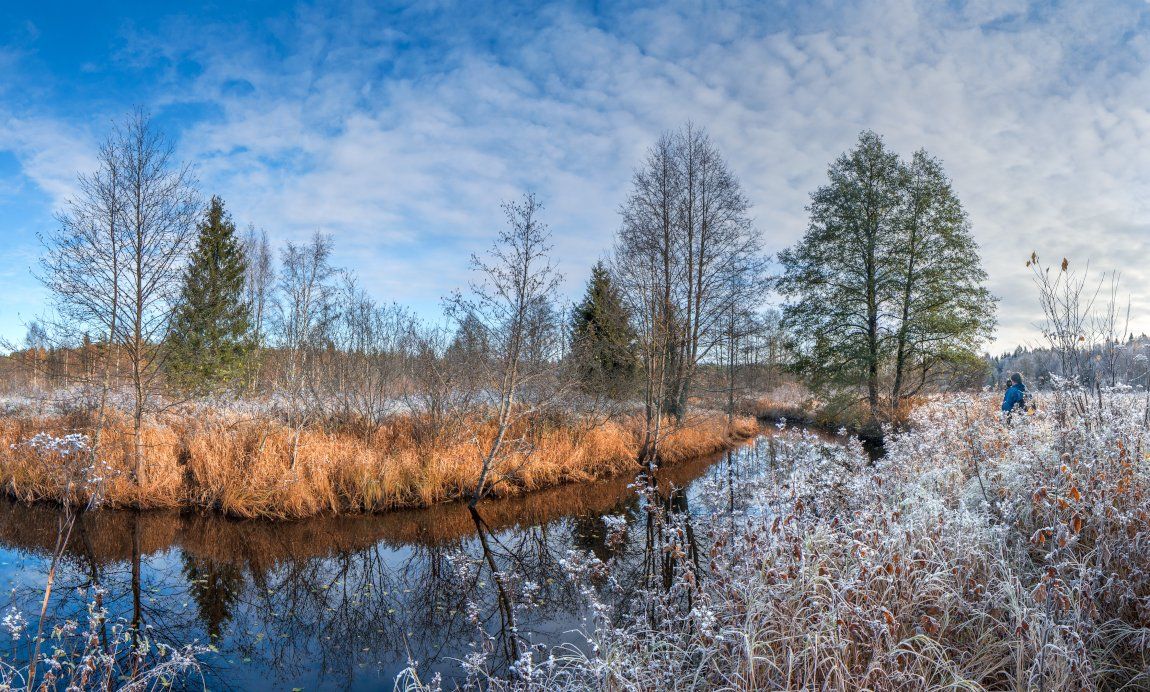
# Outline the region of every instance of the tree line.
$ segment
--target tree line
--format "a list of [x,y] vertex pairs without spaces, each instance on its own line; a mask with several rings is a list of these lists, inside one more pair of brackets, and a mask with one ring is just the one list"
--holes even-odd
[[[314,423],[371,426],[400,411],[413,414],[434,436],[482,410],[498,430],[484,455],[492,463],[510,445],[530,445],[530,422],[559,407],[593,417],[637,410],[644,420],[643,458],[656,460],[660,441],[702,396],[732,412],[750,388],[779,381],[784,366],[824,397],[854,397],[877,422],[907,399],[977,357],[977,348],[993,327],[994,300],[989,294],[968,218],[938,160],[921,151],[904,161],[870,131],[830,166],[827,183],[811,195],[809,227],[799,243],[780,254],[774,276],[739,179],[704,129],[690,123],[660,136],[634,171],[613,246],[591,270],[584,297],[574,306],[564,306],[543,203],[533,193],[504,204],[506,223],[487,252],[471,257],[474,282],[444,300],[444,320],[423,320],[399,305],[379,303],[361,289],[353,273],[332,265],[333,238],[319,233],[304,243],[285,242],[277,256],[265,232],[240,232],[220,195],[202,200],[192,167],[176,161],[171,143],[140,110],[119,123],[100,148],[97,170],[79,176],[76,195],[59,211],[56,228],[46,235],[38,276],[53,296],[51,316],[30,326],[27,346],[12,357],[59,352],[75,360],[72,379],[88,386],[97,434],[113,403],[130,413],[136,435],[137,473],[142,453],[140,431],[146,414],[174,401],[238,393],[265,394],[285,421],[299,429]],[[786,300],[780,312],[768,306],[773,289]]]

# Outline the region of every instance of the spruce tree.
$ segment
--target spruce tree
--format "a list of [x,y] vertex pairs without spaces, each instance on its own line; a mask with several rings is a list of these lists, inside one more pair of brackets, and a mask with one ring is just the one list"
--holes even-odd
[[600,261],[593,268],[584,298],[573,310],[571,328],[572,352],[577,376],[585,392],[617,398],[625,397],[634,386],[638,372],[638,362],[635,354],[636,334],[630,322],[630,316],[618,290],[605,266]]
[[190,393],[205,394],[240,384],[255,348],[250,307],[243,297],[247,260],[234,223],[219,196],[214,196],[197,227],[198,238],[185,274],[179,303],[168,336],[169,353],[167,363],[170,383],[179,390]]

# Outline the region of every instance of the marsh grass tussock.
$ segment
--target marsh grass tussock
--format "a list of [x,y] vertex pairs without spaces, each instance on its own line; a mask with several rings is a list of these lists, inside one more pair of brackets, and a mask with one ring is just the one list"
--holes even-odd
[[[886,457],[872,465],[856,442],[836,446],[799,432],[775,440],[775,467],[741,481],[736,493],[745,500],[736,511],[701,518],[648,507],[651,560],[662,565],[644,591],[624,597],[612,573],[618,566],[581,553],[568,555],[569,578],[579,585],[588,606],[585,645],[546,650],[524,646],[519,662],[501,671],[480,648],[463,666],[472,683],[491,690],[734,690],[803,689],[834,690],[1094,690],[1150,688],[1150,433],[1145,422],[1145,396],[1114,391],[1097,397],[1065,392],[1042,396],[1039,412],[1012,426],[1003,426],[991,396],[959,396],[931,399],[914,414],[911,429],[888,442]],[[435,688],[410,669],[398,681],[409,690]]]
[[[450,434],[428,434],[411,415],[397,415],[378,426],[289,426],[270,417],[200,409],[155,417],[144,429],[144,462],[138,483],[130,474],[133,446],[131,422],[114,418],[104,431],[99,453],[104,508],[196,508],[241,517],[297,518],[327,514],[375,512],[398,508],[423,507],[468,497],[478,477],[484,446],[495,432],[492,422],[472,419],[460,421]],[[600,479],[636,471],[641,420],[625,417],[619,420],[588,422],[569,418],[531,422],[530,430],[516,435],[517,444],[500,457],[490,495],[501,498],[568,483]],[[43,433],[64,434],[85,429],[87,422],[80,414],[45,414],[0,417],[0,482],[8,495],[23,501],[59,501],[69,493],[62,479],[21,443]],[[738,417],[730,427],[726,415],[703,412],[690,416],[661,442],[664,463],[676,463],[724,450],[758,432],[753,419]]]

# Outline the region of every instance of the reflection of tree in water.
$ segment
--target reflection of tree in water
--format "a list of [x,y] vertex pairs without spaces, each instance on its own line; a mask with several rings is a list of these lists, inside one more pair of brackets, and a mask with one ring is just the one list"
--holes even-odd
[[[510,664],[518,660],[521,646],[526,643],[522,641],[516,619],[516,605],[513,600],[509,576],[501,567],[491,546],[493,539],[489,540],[488,529],[477,509],[472,506],[471,511],[482,551],[483,559],[490,571],[491,580],[496,588],[496,611],[499,616],[499,626],[496,635],[493,639],[505,662]],[[482,573],[477,569],[476,575]]]
[[[661,618],[674,617],[689,610],[699,590],[705,586],[707,556],[711,546],[704,544],[702,537],[708,534],[708,524],[746,505],[746,499],[737,495],[735,489],[749,474],[762,471],[769,446],[757,444],[724,454],[709,470],[701,489],[693,493],[688,491],[688,484],[674,477],[664,477],[661,473],[649,478],[641,473],[634,484],[640,489],[632,511],[627,514],[631,538],[625,551],[611,554],[610,569],[616,589],[614,593],[602,593],[612,605],[617,618],[643,616],[653,628]],[[701,505],[705,513],[695,514],[692,510],[699,494],[706,496]],[[704,521],[704,531],[698,532],[696,524]]]
[[242,569],[233,564],[221,563],[209,558],[197,557],[183,552],[181,556],[183,564],[183,573],[187,581],[190,594],[197,604],[200,618],[209,636],[213,642],[221,637],[225,625],[231,620],[233,608],[239,599],[245,583]]
[[[151,642],[177,646],[205,640],[193,610],[176,607],[187,596],[180,571],[173,568],[166,556],[151,549],[139,512],[124,512],[119,514],[118,527],[123,531],[113,540],[108,537],[94,514],[80,515],[57,575],[57,584],[48,610],[48,621],[60,623],[70,619],[89,624],[88,608],[91,603],[107,611],[108,617],[98,621],[93,630],[106,649],[110,648],[108,640],[114,623],[123,622],[131,627],[125,632],[134,646],[144,636]],[[23,604],[37,602],[43,597],[42,578],[37,571],[45,567],[43,563],[33,559],[23,566],[25,578],[14,592],[14,600],[25,613],[31,610]],[[118,669],[132,675],[141,663],[128,646],[118,647]],[[203,665],[206,676],[214,675],[216,664],[209,660]],[[33,558],[38,556],[40,548],[34,544],[26,548]],[[31,508],[26,508],[34,520],[39,518]]]
[[593,516],[580,516],[572,518],[572,542],[574,547],[579,550],[590,552],[603,562],[610,560],[616,552],[607,546],[608,527],[602,516],[595,515]]
[[393,609],[389,609],[387,595],[394,588],[388,578],[390,571],[382,565],[376,550],[344,552],[330,557],[286,561],[268,570],[253,573],[252,586],[242,594],[243,614],[237,614],[230,642],[245,659],[261,659],[285,680],[298,678],[308,673],[351,687],[360,675],[365,651],[380,641],[394,640],[398,629]]
[[541,640],[552,644],[556,636],[564,634],[577,627],[581,600],[577,586],[569,580],[562,560],[570,547],[569,538],[574,531],[573,519],[522,528],[516,531],[492,531],[480,507],[473,512],[476,540],[460,547],[454,558],[456,562],[454,576],[461,581],[462,606],[471,612],[472,639],[479,635],[477,645],[488,657],[487,667],[491,670],[503,672],[525,652],[538,648]]
[[571,538],[574,549],[592,553],[599,560],[606,563],[620,556],[623,548],[622,543],[614,543],[609,540],[610,532],[604,516],[617,516],[621,515],[629,519],[640,510],[639,496],[632,494],[621,501],[608,513],[580,514],[571,517]]
[[[483,524],[474,538],[445,545],[391,547],[381,544],[328,557],[282,562],[265,572],[253,574],[250,586],[242,591],[229,637],[239,657],[257,659],[289,681],[311,674],[326,685],[351,688],[366,677],[388,677],[406,665],[409,657],[448,673],[458,672],[454,660],[467,656],[476,628],[468,619],[469,606],[475,605],[483,628],[501,640],[503,662],[514,658],[517,644],[511,632],[529,633],[534,624],[575,608],[577,593],[564,577],[560,558],[567,546],[555,546],[547,526],[493,533]],[[541,587],[532,597],[530,609],[522,609],[523,574]],[[481,571],[458,570],[460,560],[484,565]]]
[[643,578],[638,584],[648,593],[658,593],[660,598],[642,598],[648,619],[654,627],[664,611],[676,601],[681,601],[684,608],[689,609],[695,593],[692,587],[678,594],[670,594],[672,586],[678,583],[678,574],[690,570],[697,580],[701,575],[698,547],[691,519],[689,501],[685,489],[672,484],[670,488],[660,488],[654,478],[645,491],[645,536],[643,560]]

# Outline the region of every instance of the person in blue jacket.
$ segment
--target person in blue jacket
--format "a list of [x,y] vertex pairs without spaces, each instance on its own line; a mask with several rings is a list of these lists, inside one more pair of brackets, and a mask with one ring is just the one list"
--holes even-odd
[[1005,415],[1008,423],[1015,412],[1023,412],[1025,407],[1026,388],[1023,382],[1021,373],[1015,372],[1010,375],[1008,382],[1008,387],[1005,393],[1001,408]]

